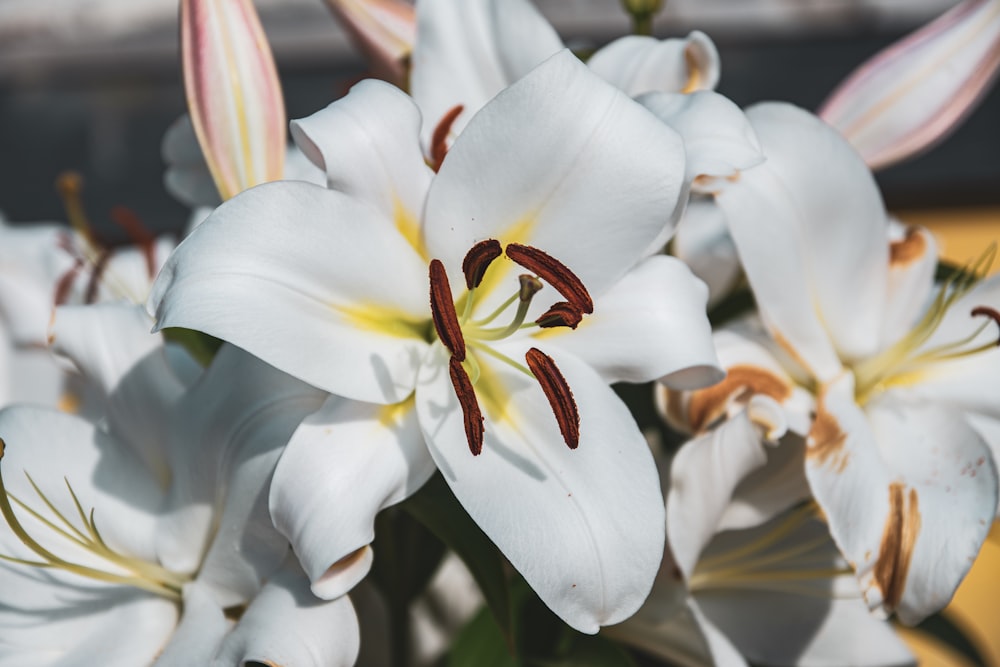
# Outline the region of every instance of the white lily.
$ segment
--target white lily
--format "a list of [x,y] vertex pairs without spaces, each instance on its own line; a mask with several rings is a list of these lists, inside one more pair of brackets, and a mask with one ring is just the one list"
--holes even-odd
[[293,561],[286,562],[288,543],[273,530],[267,509],[267,486],[280,449],[301,418],[321,402],[322,393],[265,365],[234,348],[223,348],[201,378],[189,387],[173,373],[158,336],[149,335],[147,314],[133,306],[107,304],[60,308],[54,327],[56,343],[106,395],[108,412],[100,427],[77,417],[38,408],[10,408],[0,414],[0,432],[4,439],[0,504],[6,523],[0,531],[0,597],[0,665],[84,665],[99,657],[105,665],[212,665],[232,667],[253,661],[308,667],[352,664],[358,648],[357,623],[347,598],[323,604],[308,593],[308,581]]
[[[356,581],[341,575],[342,565],[369,561],[373,519],[379,509],[412,493],[438,467],[464,507],[553,609],[572,625],[590,633],[633,612],[647,592],[662,552],[663,509],[651,456],[627,409],[606,385],[610,381],[642,381],[666,375],[675,386],[703,386],[719,378],[704,314],[704,287],[676,260],[655,257],[633,268],[679,196],[684,157],[675,134],[564,51],[492,100],[469,125],[436,175],[425,164],[419,142],[420,115],[410,98],[382,82],[364,81],[339,103],[293,125],[293,136],[306,155],[325,168],[333,191],[295,182],[257,187],[225,204],[178,248],[161,275],[149,303],[161,326],[187,326],[233,342],[277,367],[337,396],[296,432],[277,470],[270,503],[276,524],[290,539],[319,596],[336,596]],[[539,304],[542,280],[553,294]]]
[[[479,109],[499,92],[516,81],[564,46],[554,29],[528,0],[422,0],[417,5],[417,36],[412,58],[411,85],[412,94],[423,114],[423,137],[426,148],[436,162]],[[696,30],[684,39],[659,40],[641,36],[624,37],[597,51],[588,62],[591,70],[632,97],[654,91],[682,93],[713,89],[719,78],[719,55],[710,39]]]
[[832,94],[819,111],[819,116],[838,129],[859,152],[872,169],[879,169],[910,158],[936,145],[963,121],[989,89],[1000,68],[1000,0],[965,0],[935,20],[875,55],[851,74]]
[[[855,571],[869,605],[912,624],[945,605],[967,571],[989,529],[997,504],[997,474],[984,429],[978,434],[970,421],[1000,419],[1000,398],[993,387],[1000,359],[994,326],[1000,304],[1000,281],[964,277],[935,288],[932,283],[937,254],[929,234],[915,228],[894,239],[875,183],[863,162],[837,133],[810,114],[786,105],[766,104],[747,111],[767,155],[767,162],[745,173],[716,197],[724,212],[768,332],[774,357],[762,366],[754,356],[728,360],[779,386],[795,381],[818,396],[817,410],[808,432],[805,470],[812,493],[829,522],[832,536]],[[732,394],[758,390],[735,378],[708,403],[723,404]],[[970,268],[980,275],[986,258]]]

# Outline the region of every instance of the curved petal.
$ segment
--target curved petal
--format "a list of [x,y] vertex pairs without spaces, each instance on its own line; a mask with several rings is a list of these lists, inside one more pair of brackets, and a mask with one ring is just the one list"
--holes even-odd
[[965,0],[930,23],[878,53],[851,74],[836,90],[820,111],[821,116],[844,134],[875,170],[911,157],[933,146],[959,125],[989,90],[1000,66],[1000,6],[990,0]]
[[709,291],[708,306],[716,304],[734,288],[742,274],[742,268],[722,211],[711,198],[692,197],[685,210],[673,239],[672,253],[687,264],[695,275],[707,284]]
[[466,0],[460,3],[449,0],[422,0],[417,6],[417,39],[413,49],[410,81],[412,94],[424,116],[423,142],[428,147],[434,129],[443,116],[457,104],[465,108],[451,127],[455,135],[461,132],[472,117],[494,96],[561,48],[563,43],[548,22],[528,0]]
[[163,652],[154,663],[154,667],[182,667],[199,664],[206,664],[230,628],[232,623],[226,617],[223,609],[208,591],[197,582],[186,586],[183,592],[183,612],[177,628]]
[[[624,404],[593,370],[568,353],[553,352],[553,356],[579,407],[579,448],[568,450],[544,393],[532,378],[485,355],[477,354],[481,372],[474,389],[486,417],[484,442],[480,456],[471,455],[459,404],[449,376],[444,346],[436,346],[422,371],[417,391],[417,413],[432,456],[459,501],[549,607],[569,625],[583,632],[595,633],[601,625],[615,624],[634,613],[650,590],[662,557],[664,542],[664,508],[654,461],[645,441]],[[523,349],[497,349],[511,358],[523,359]]]
[[[452,285],[464,283],[458,270],[472,245],[485,238],[534,246],[553,256],[577,274],[592,296],[599,296],[635,264],[663,228],[678,199],[683,178],[683,147],[677,135],[636,103],[589,72],[569,51],[558,53],[494,99],[476,117],[450,151],[428,194],[424,232],[430,256],[440,259],[452,273]],[[477,305],[487,311],[518,289],[517,266],[505,259],[494,262],[477,292]]]
[[622,381],[639,383],[657,379],[673,388],[690,389],[710,385],[722,379],[723,375],[712,344],[710,324],[705,313],[706,289],[683,262],[667,256],[654,256],[642,262],[596,300],[593,314],[585,317],[576,330],[549,328],[534,334],[533,338],[569,351],[595,369],[609,383]]
[[325,390],[361,400],[386,403],[402,401],[413,389],[417,366],[426,346],[423,337],[428,315],[426,267],[402,237],[382,223],[374,210],[341,194],[305,183],[281,182],[257,187],[225,203],[180,245],[160,273],[148,305],[160,328],[177,326],[197,329],[233,343],[272,365]]
[[[22,406],[0,411],[0,432],[6,445],[1,464],[6,490],[52,521],[65,527],[64,523],[34,490],[27,476],[31,478],[60,515],[85,531],[72,495],[77,497],[85,511],[92,508],[102,537],[111,549],[147,561],[155,561],[154,542],[157,516],[163,501],[162,490],[130,449],[83,419],[52,410]],[[41,522],[15,507],[14,512],[27,531],[39,544],[63,559],[107,570],[111,565],[60,535]],[[1,553],[31,560],[38,557],[19,541],[5,524],[0,524]]]
[[734,178],[741,171],[762,163],[764,156],[755,133],[743,111],[726,97],[710,91],[700,91],[689,94],[663,93],[650,93],[637,100],[682,137],[686,156],[686,178],[696,193],[713,194],[713,184],[716,178]]
[[346,193],[370,205],[382,214],[378,222],[394,221],[396,228],[418,249],[418,224],[432,173],[424,161],[419,142],[421,116],[414,102],[402,91],[381,81],[365,80],[353,87],[348,95],[310,116],[291,122],[292,136],[301,151],[318,167],[326,172],[329,188]]
[[788,104],[763,104],[747,111],[767,156],[767,162],[743,173],[737,183],[723,189],[716,199],[722,207],[764,320],[775,334],[813,375],[822,381],[834,378],[840,370],[839,357],[849,361],[871,355],[876,349],[884,304],[887,269],[886,215],[875,183],[864,164],[839,135],[813,116]]
[[915,325],[926,307],[931,294],[938,257],[936,240],[927,229],[892,224],[889,231],[889,272],[885,311],[882,321],[880,350],[894,343]]
[[281,561],[288,546],[274,530],[267,509],[267,488],[277,457],[300,421],[322,404],[324,393],[279,371],[234,346],[223,346],[199,382],[180,400],[170,414],[172,427],[168,435],[168,457],[173,475],[164,512],[158,526],[157,552],[161,564],[178,571],[199,571],[202,582],[213,588],[223,607],[246,599]]
[[349,598],[345,596],[331,601],[319,601],[310,593],[308,578],[294,565],[279,570],[262,589],[249,606],[234,629],[225,639],[211,664],[216,667],[229,667],[260,663],[293,667],[349,667],[355,663],[360,647],[358,620]]
[[692,31],[686,38],[658,40],[652,37],[631,35],[617,39],[597,51],[588,61],[589,67],[597,74],[630,96],[634,97],[649,92],[684,93],[714,89],[718,82],[720,71],[719,55],[711,39],[701,31]]
[[887,394],[867,407],[867,417],[854,402],[852,377],[846,375],[826,388],[808,442],[806,473],[816,499],[827,517],[832,535],[856,573],[870,608],[896,612],[904,623],[913,624],[947,604],[976,555],[989,530],[997,504],[997,473],[988,448],[960,415],[935,404],[899,402]]
[[670,486],[666,500],[667,538],[677,566],[685,578],[690,578],[702,550],[719,529],[720,522],[738,485],[752,472],[766,465],[768,458],[767,450],[786,430],[781,408],[775,401],[763,395],[753,396],[745,409],[706,434],[695,438],[683,445],[672,460],[670,471]]
[[400,404],[384,406],[331,397],[320,410],[309,416],[293,434],[278,464],[270,491],[270,508],[275,525],[290,541],[312,584],[314,595],[330,600],[344,594],[367,573],[367,568],[354,567],[345,573],[343,566],[351,556],[369,545],[374,537],[374,521],[377,513],[414,493],[437,470],[423,442],[412,400]]

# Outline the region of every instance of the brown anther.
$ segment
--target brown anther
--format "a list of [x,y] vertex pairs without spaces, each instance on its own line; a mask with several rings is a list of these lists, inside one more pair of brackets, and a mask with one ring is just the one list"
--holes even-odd
[[430,303],[432,318],[438,337],[445,346],[459,362],[464,361],[466,356],[466,348],[464,339],[454,306],[450,286],[445,268],[440,260],[435,259],[430,262],[429,274],[430,280]]
[[454,122],[464,109],[464,105],[456,105],[446,112],[436,126],[432,134],[430,150],[431,154],[431,167],[436,172],[439,170],[448,151],[447,140]]
[[564,327],[575,329],[582,320],[583,314],[579,308],[568,302],[563,301],[555,304],[534,322],[543,328]]
[[530,302],[536,293],[542,289],[543,285],[541,281],[533,275],[525,274],[521,274],[519,277],[520,288],[519,289],[519,300],[522,302]]
[[573,394],[564,377],[556,366],[554,360],[537,348],[530,348],[526,354],[526,361],[529,368],[534,375],[547,399],[553,412],[564,440],[570,449],[576,449],[579,443],[580,431],[580,423],[579,412]]
[[[989,317],[1000,326],[1000,313],[995,309],[988,306],[977,306],[971,312],[971,316],[975,317],[980,316],[985,316]],[[1000,346],[1000,336],[998,336],[997,346]]]
[[462,364],[456,357],[452,356],[449,366],[450,377],[459,402],[462,408],[464,421],[464,426],[470,450],[473,455],[479,455],[482,450],[484,435],[483,417],[469,376]]
[[84,300],[87,305],[96,302],[98,294],[97,294],[101,279],[111,257],[113,251],[109,250],[102,250],[94,264],[87,286],[85,293]]
[[465,275],[467,288],[471,290],[479,286],[489,265],[503,253],[501,244],[496,239],[490,239],[479,242],[470,249],[463,261],[462,268]]
[[582,312],[588,314],[593,312],[593,302],[586,288],[578,277],[567,267],[560,262],[543,251],[533,247],[515,243],[507,244],[505,251],[510,259],[537,275],[548,283]]
[[147,267],[147,272],[150,279],[155,278],[157,270],[154,254],[155,239],[141,221],[135,212],[124,206],[115,206],[111,211],[110,216],[113,222],[122,228],[133,243],[142,250]]

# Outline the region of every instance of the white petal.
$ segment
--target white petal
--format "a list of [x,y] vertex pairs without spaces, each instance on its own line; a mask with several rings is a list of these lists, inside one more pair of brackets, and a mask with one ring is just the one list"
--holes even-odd
[[887,219],[875,182],[861,160],[838,134],[813,116],[788,105],[770,104],[756,106],[747,112],[767,155],[767,162],[743,173],[737,183],[725,188],[716,200],[724,211],[764,320],[808,370],[820,380],[832,379],[840,370],[838,357],[850,360],[870,355],[876,348],[885,298],[887,242],[885,231]]
[[847,375],[827,388],[808,442],[806,473],[815,497],[826,515],[835,541],[855,570],[870,608],[896,611],[903,623],[913,624],[947,604],[976,555],[989,530],[997,503],[997,474],[988,448],[959,414],[933,404],[903,403],[886,394],[867,408],[867,417],[854,402],[851,378]]
[[359,652],[359,634],[358,621],[350,600],[345,596],[329,602],[316,599],[310,592],[308,578],[296,567],[287,567],[277,572],[254,599],[234,629],[225,639],[212,664],[216,667],[241,666],[251,662],[294,667],[351,667]]
[[414,493],[437,470],[423,442],[412,401],[384,406],[331,397],[320,410],[308,417],[294,433],[276,469],[270,495],[271,513],[276,526],[291,542],[294,550],[313,584],[313,592],[326,600],[342,595],[367,573],[367,567],[342,567],[352,563],[351,556],[371,543],[374,537],[374,521],[377,513]]
[[[61,514],[79,527],[81,521],[67,482],[87,512],[93,507],[95,520],[106,543],[114,550],[149,561],[155,561],[153,546],[157,515],[163,501],[163,491],[129,448],[78,417],[40,408],[16,407],[0,412],[0,431],[6,444],[2,465],[4,483],[8,491],[53,521],[60,522],[33,490],[25,474],[30,475],[41,491]],[[22,511],[14,510],[28,531],[40,544],[62,558],[107,570],[108,564],[78,547]],[[37,559],[2,523],[1,528],[3,546],[0,553],[33,560]]]
[[160,273],[148,306],[156,315],[158,328],[177,326],[197,329],[236,344],[278,368],[333,393],[375,402],[399,402],[412,391],[417,365],[426,345],[422,337],[428,315],[426,267],[402,236],[380,221],[377,211],[341,194],[301,182],[280,182],[254,188],[225,203],[179,247]]
[[599,372],[607,382],[646,382],[656,379],[675,388],[688,389],[710,385],[723,377],[711,339],[711,327],[705,314],[706,292],[704,284],[693,275],[685,264],[671,257],[655,256],[638,265],[595,301],[594,313],[584,317],[577,329],[551,328],[535,334],[534,338],[571,352]]
[[709,291],[708,305],[716,304],[733,289],[743,272],[723,212],[712,199],[701,197],[692,197],[685,210],[673,239],[672,252],[689,266],[694,274],[707,284]]
[[927,305],[931,293],[938,257],[936,241],[928,230],[916,227],[903,228],[895,224],[890,228],[889,269],[886,309],[883,317],[880,348],[884,348],[896,341],[916,324]]
[[[595,372],[567,353],[550,352],[573,392],[580,416],[580,440],[578,449],[568,450],[546,398],[535,380],[482,354],[477,355],[482,372],[474,389],[486,418],[484,443],[480,456],[471,455],[461,410],[449,376],[444,348],[437,345],[422,371],[417,393],[417,412],[432,455],[458,500],[546,603],[561,618],[579,631],[595,633],[601,625],[614,624],[634,613],[649,592],[663,553],[664,510],[656,469],[648,447],[626,407]],[[522,360],[523,348],[501,351]]]
[[720,65],[718,52],[708,36],[698,31],[693,31],[686,38],[658,40],[644,36],[628,36],[617,39],[599,50],[589,59],[588,64],[595,73],[633,97],[649,92],[686,93],[714,89],[719,79]]
[[231,626],[231,622],[225,617],[223,609],[213,598],[209,591],[196,582],[185,586],[183,604],[184,609],[176,631],[161,655],[154,663],[154,667],[182,667],[199,664],[206,664]]
[[[767,464],[769,447],[764,439],[780,437],[785,429],[779,405],[768,397],[760,395],[753,397],[746,409],[709,432],[688,442],[679,449],[671,464],[670,485],[666,500],[668,542],[678,567],[685,578],[689,578],[704,547],[719,529],[721,520],[737,487],[751,473]],[[792,498],[788,504],[796,502],[799,498]]]
[[676,602],[661,594],[656,586],[641,609],[633,616],[622,623],[602,630],[602,634],[622,643],[635,647],[680,667],[702,667],[713,663],[713,656],[702,615],[691,608],[683,582],[676,579],[676,585],[680,594]]
[[[473,244],[485,238],[530,245],[549,253],[577,274],[594,298],[607,289],[633,265],[663,228],[678,199],[683,178],[683,148],[677,135],[636,103],[589,72],[569,51],[560,52],[499,95],[475,117],[451,150],[429,192],[425,216],[425,231],[429,255],[440,259],[451,273],[453,285],[461,283],[460,264]],[[485,311],[517,290],[519,269],[505,258],[492,264],[477,292],[477,306]]]
[[276,458],[300,421],[320,406],[325,394],[233,347],[223,346],[199,383],[173,409],[168,454],[173,474],[165,514],[158,526],[158,555],[161,563],[176,571],[200,571],[200,579],[213,589],[223,607],[245,599],[283,558],[287,545],[273,529],[267,509],[267,491]]
[[393,221],[402,234],[413,243],[417,241],[417,227],[432,173],[424,161],[419,142],[421,116],[414,102],[400,90],[381,81],[365,80],[353,87],[348,95],[306,118],[292,121],[291,128],[292,135],[302,152],[318,167],[326,172],[329,187],[361,200],[380,211],[382,221]]
[[466,0],[460,3],[449,0],[422,0],[417,6],[417,39],[413,49],[410,81],[412,93],[424,116],[423,141],[427,147],[434,129],[444,114],[457,105],[464,105],[464,110],[452,126],[455,135],[461,132],[470,119],[494,96],[562,47],[562,43],[554,30],[528,0]]
[[683,137],[686,160],[686,177],[695,192],[710,194],[714,191],[713,183],[716,178],[734,178],[739,172],[764,162],[764,157],[755,133],[743,111],[726,97],[710,91],[700,91],[688,95],[675,93],[652,93],[642,96],[638,101]]
[[164,174],[164,185],[168,192],[181,202],[191,207],[206,206],[214,207],[222,202],[210,171],[203,155],[189,115],[184,114],[170,125],[164,135],[161,145],[161,154],[166,167]]

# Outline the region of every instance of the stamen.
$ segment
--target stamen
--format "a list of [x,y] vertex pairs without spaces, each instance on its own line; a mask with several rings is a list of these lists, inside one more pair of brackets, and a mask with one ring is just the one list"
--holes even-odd
[[543,288],[543,284],[534,276],[522,273],[519,277],[519,282],[520,286],[519,290],[518,297],[521,302],[526,304],[530,302],[535,294],[539,292]]
[[535,323],[542,328],[565,327],[576,329],[579,324],[582,320],[583,314],[581,310],[569,302],[558,302],[536,320]]
[[82,267],[82,263],[78,259],[72,268],[69,269],[61,276],[56,285],[53,301],[56,306],[65,304],[68,299],[70,291]]
[[589,314],[593,312],[593,302],[586,288],[578,277],[566,266],[543,251],[536,248],[515,243],[507,244],[505,251],[510,259],[534,273],[551,285],[571,303],[584,313]]
[[81,199],[82,187],[82,177],[77,171],[68,171],[57,176],[56,187],[66,211],[68,222],[85,240],[92,247],[99,247],[103,245],[98,238],[87,216]]
[[143,253],[147,268],[148,277],[152,280],[156,275],[156,265],[154,253],[155,247],[155,240],[153,236],[143,224],[135,212],[125,206],[115,206],[111,211],[111,218],[113,222],[123,228],[130,239]]
[[[971,311],[971,316],[976,317],[985,315],[993,320],[1000,328],[1000,312],[988,306],[978,306]],[[998,335],[997,346],[1000,346],[1000,335]]]
[[479,242],[471,248],[464,258],[462,266],[466,279],[467,288],[471,290],[479,286],[489,265],[503,253],[501,244],[495,238]]
[[564,440],[570,449],[576,449],[579,443],[580,431],[580,423],[579,412],[573,394],[564,377],[556,366],[554,360],[543,352],[536,348],[530,348],[526,354],[526,362],[542,389],[551,407]]
[[431,154],[431,167],[435,172],[439,171],[448,151],[447,140],[454,122],[464,109],[464,105],[457,105],[445,113],[435,128],[432,134],[430,150]]
[[93,304],[97,299],[100,283],[113,251],[109,250],[101,250],[95,261],[85,293],[84,300],[86,304]]
[[478,456],[482,450],[484,436],[483,417],[470,379],[460,360],[452,356],[449,366],[450,377],[459,402],[462,408],[466,435],[470,450],[473,455]]
[[446,271],[441,261],[437,259],[433,259],[430,264],[429,274],[430,280],[430,302],[432,318],[438,337],[459,362],[464,361],[466,356],[466,348],[464,339],[452,299],[452,295]]

